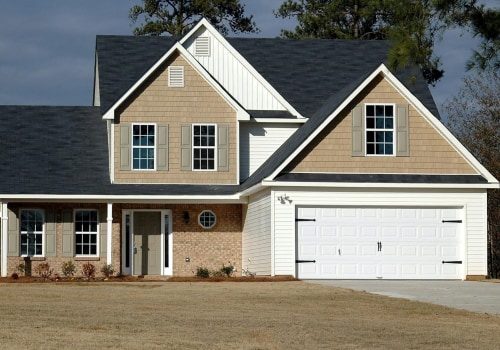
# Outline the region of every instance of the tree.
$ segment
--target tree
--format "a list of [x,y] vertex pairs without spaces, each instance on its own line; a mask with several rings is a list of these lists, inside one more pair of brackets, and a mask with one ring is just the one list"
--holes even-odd
[[469,19],[470,26],[474,35],[481,37],[480,51],[475,50],[471,58],[467,64],[467,69],[475,69],[484,70],[489,68],[498,70],[500,67],[500,60],[499,56],[500,48],[500,10],[492,9],[486,9],[482,6],[471,11]]
[[286,0],[275,13],[275,17],[288,18],[296,18],[299,24],[294,31],[282,30],[280,35],[285,38],[373,39],[389,39],[395,42],[389,54],[388,62],[391,68],[399,69],[411,64],[420,67],[427,82],[434,85],[443,75],[444,71],[440,69],[440,59],[434,53],[434,43],[440,39],[445,29],[454,26],[469,25],[472,11],[478,8],[476,4],[477,0],[414,0],[410,1],[390,0]]
[[[448,126],[457,137],[484,166],[499,180],[500,177],[500,75],[497,70],[489,69],[479,72],[475,75],[470,75],[464,78],[464,85],[457,95],[450,101],[445,104],[445,108],[449,117]],[[488,234],[489,276],[496,278],[500,277],[500,190],[488,190]]]
[[203,17],[213,24],[223,35],[227,35],[231,31],[235,33],[256,33],[259,31],[253,19],[253,16],[244,16],[244,5],[240,4],[239,0],[142,0],[142,5],[133,6],[130,10],[129,17],[134,24],[140,19],[144,19],[144,23],[134,29],[134,35],[146,35],[157,36],[164,33],[168,33],[173,36],[181,36],[185,34]]

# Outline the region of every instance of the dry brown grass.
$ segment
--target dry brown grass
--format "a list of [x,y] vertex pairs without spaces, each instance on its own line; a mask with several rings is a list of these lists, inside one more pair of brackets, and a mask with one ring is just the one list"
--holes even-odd
[[500,343],[500,317],[452,309],[418,302],[372,295],[366,293],[299,282],[216,283],[202,282],[98,283],[76,282],[72,283],[40,283],[0,284],[0,336],[2,349],[272,349],[496,349]]

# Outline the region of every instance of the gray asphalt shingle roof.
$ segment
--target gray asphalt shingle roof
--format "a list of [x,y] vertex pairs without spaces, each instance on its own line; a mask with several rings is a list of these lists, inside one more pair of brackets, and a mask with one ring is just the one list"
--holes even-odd
[[[296,132],[249,178],[240,185],[188,185],[148,184],[142,185],[110,184],[106,123],[101,116],[176,43],[176,38],[164,37],[98,36],[96,42],[101,107],[0,106],[0,128],[3,132],[0,138],[0,159],[2,178],[0,182],[0,194],[95,195],[233,195],[258,183],[272,173],[353,91],[356,87],[386,59],[389,42],[372,41],[253,39],[229,38],[228,40],[278,92],[309,120]],[[427,86],[421,77],[417,77],[415,84],[408,85],[410,73],[406,71],[397,74],[401,81],[437,116],[437,110]],[[272,117],[276,118],[291,117],[287,112],[281,113],[251,110],[250,114],[256,118]],[[480,181],[475,179],[451,177],[431,180],[444,182],[455,181]],[[293,176],[280,176],[277,180],[288,181],[297,180]],[[338,181],[360,181],[364,179],[344,177]],[[301,176],[300,181],[311,181],[311,178]]]

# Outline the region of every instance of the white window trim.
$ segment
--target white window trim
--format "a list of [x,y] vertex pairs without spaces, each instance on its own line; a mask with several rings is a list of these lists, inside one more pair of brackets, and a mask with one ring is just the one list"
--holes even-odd
[[24,208],[20,210],[19,225],[19,252],[21,257],[26,257],[30,256],[26,254],[22,254],[21,250],[21,235],[23,234],[21,230],[21,212],[24,211],[41,211],[43,216],[42,229],[42,254],[40,255],[33,255],[30,257],[45,257],[45,246],[46,242],[45,229],[46,221],[45,210],[41,209],[33,208]]
[[[364,140],[365,156],[368,157],[396,157],[396,152],[397,142],[396,144],[397,127],[396,123],[397,119],[397,112],[395,103],[365,103],[363,107],[364,129],[365,136],[364,134],[365,142]],[[389,131],[392,129],[378,129],[374,128],[372,129],[368,129],[366,121],[367,117],[366,111],[368,106],[393,106],[393,126],[392,130],[393,136],[393,154],[370,154],[367,152],[368,148],[367,131]]]
[[[198,216],[198,224],[204,229],[209,230],[207,229],[211,229],[216,226],[217,221],[217,217],[215,213],[211,210],[203,210]],[[210,213],[213,215],[214,219],[213,225],[212,225],[208,227],[203,226],[201,222],[201,216],[205,213]]]
[[168,69],[168,87],[177,88],[183,88],[185,85],[185,71],[184,66],[169,66]]
[[[82,257],[99,257],[100,255],[100,214],[99,210],[92,208],[77,208],[79,209],[74,209],[73,213],[74,239],[74,255],[79,258]],[[77,243],[76,238],[77,234],[76,227],[76,212],[78,212],[79,211],[93,211],[97,212],[97,220],[96,243],[96,254],[76,254],[76,249]],[[92,232],[90,232],[80,232],[80,234],[88,234]]]
[[[131,146],[131,170],[134,171],[148,171],[146,172],[156,171],[157,167],[157,145],[158,131],[158,127],[156,123],[133,123],[131,127],[131,142],[130,140]],[[142,125],[153,125],[154,127],[154,143],[153,147],[154,151],[154,165],[153,169],[135,169],[134,166],[134,148],[151,148],[148,146],[149,147],[139,146],[134,146],[133,142],[134,130],[134,126],[140,126]]]
[[[218,167],[218,130],[217,124],[195,123],[197,124],[192,124],[191,129],[191,136],[192,140],[191,151],[191,157],[192,163],[191,165],[192,171],[199,172],[216,172]],[[215,138],[213,147],[207,146],[194,146],[194,138],[195,134],[194,132],[195,126],[214,126],[214,138]],[[195,148],[198,149],[214,149],[214,169],[194,169],[195,160],[194,153]]]

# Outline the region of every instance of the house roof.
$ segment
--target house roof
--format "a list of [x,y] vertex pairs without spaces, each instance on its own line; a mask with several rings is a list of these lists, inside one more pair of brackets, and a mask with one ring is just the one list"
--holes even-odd
[[160,196],[173,195],[192,196],[232,195],[238,192],[238,186],[204,185],[175,185],[159,184],[155,185],[127,184],[111,184],[109,176],[106,122],[102,121],[99,107],[0,106],[0,130],[4,131],[0,140],[0,160],[1,168],[0,193],[5,195],[90,195],[131,196]]
[[[293,107],[306,117],[310,117],[330,98],[358,79],[370,73],[386,60],[390,42],[386,41],[322,40],[298,40],[258,38],[225,38]],[[99,74],[101,109],[103,114],[177,42],[177,37],[97,36],[96,46]],[[407,69],[395,74],[407,87],[434,115],[439,116],[437,108],[425,81],[419,73]],[[410,79],[414,75],[415,81],[410,84]]]

